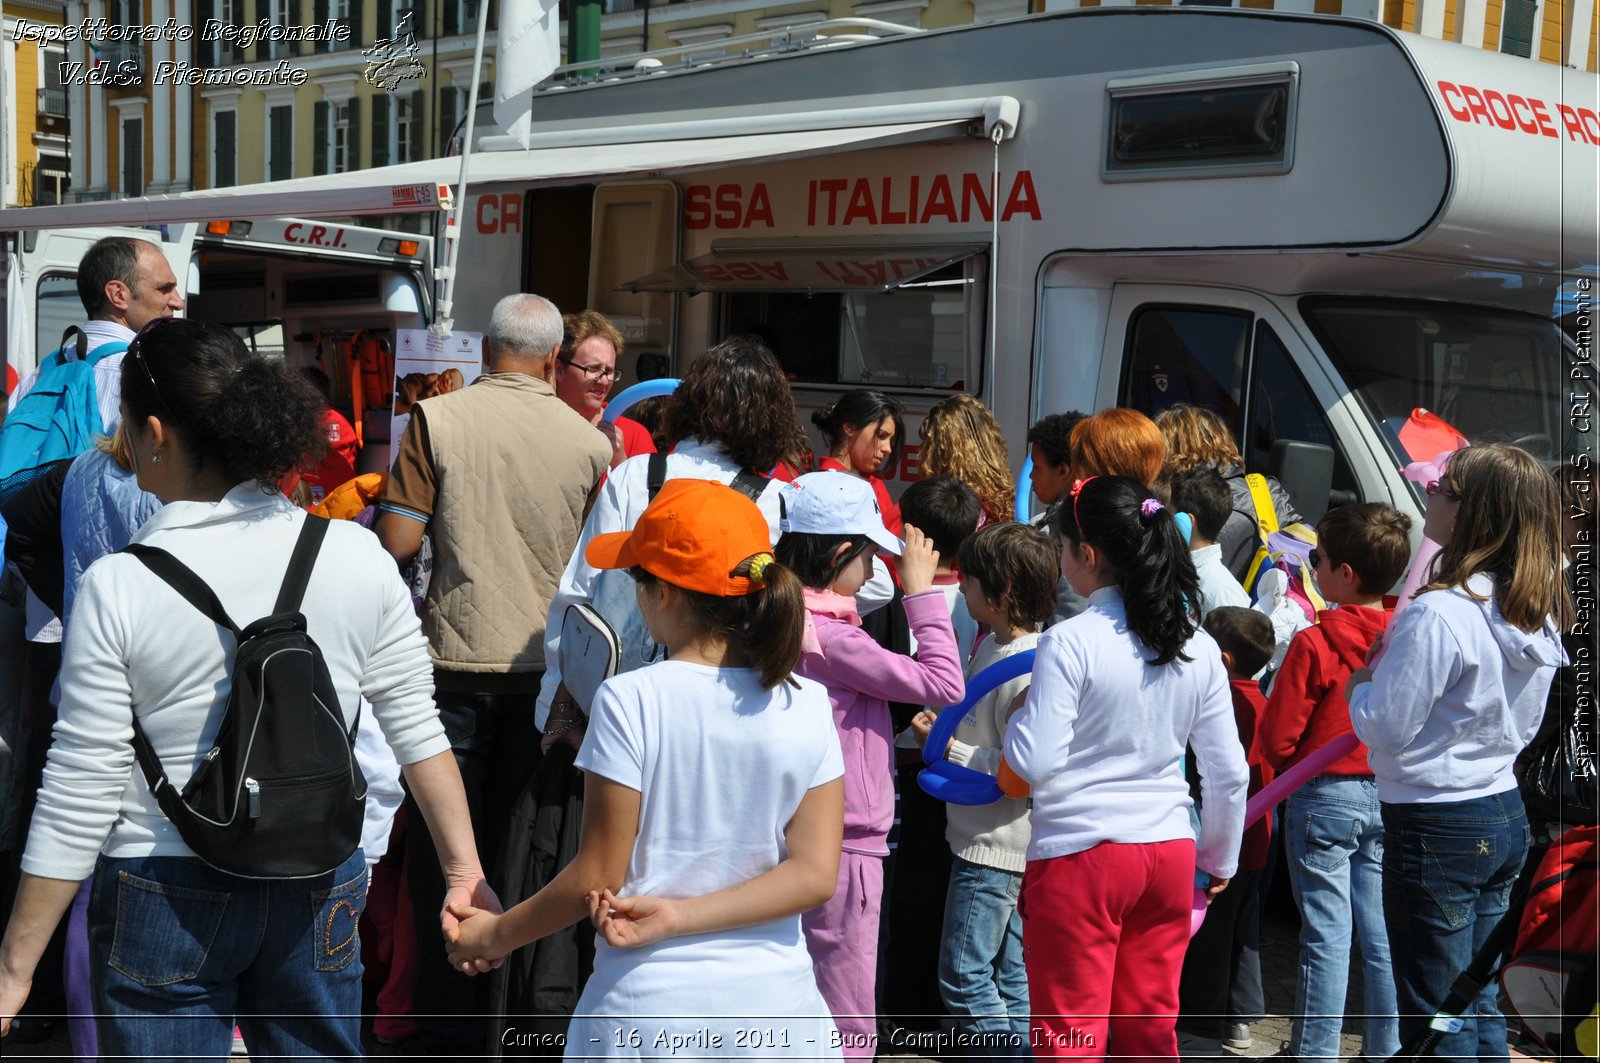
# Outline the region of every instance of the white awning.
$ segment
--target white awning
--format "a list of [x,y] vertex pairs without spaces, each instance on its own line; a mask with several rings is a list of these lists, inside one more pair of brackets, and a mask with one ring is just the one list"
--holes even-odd
[[[447,158],[347,173],[139,198],[0,211],[0,231],[91,226],[149,226],[179,222],[280,217],[318,217],[437,212],[447,208],[448,190],[459,178],[460,158]],[[475,153],[468,178],[473,188],[508,180],[525,186],[596,177],[690,171],[749,161],[836,152],[862,147],[926,141],[964,135],[973,118],[961,118],[658,141]]]

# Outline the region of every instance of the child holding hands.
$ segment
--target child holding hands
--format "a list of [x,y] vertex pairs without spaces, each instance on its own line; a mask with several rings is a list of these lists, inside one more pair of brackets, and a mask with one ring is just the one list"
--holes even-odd
[[[569,1058],[660,1058],[689,1043],[698,1056],[838,1058],[838,1037],[816,985],[799,917],[833,894],[839,859],[844,798],[843,766],[826,694],[818,684],[792,678],[804,624],[803,589],[793,573],[772,559],[766,520],[749,499],[715,482],[682,478],[668,481],[631,531],[597,535],[585,551],[596,568],[630,568],[650,635],[667,648],[667,660],[610,678],[600,689],[576,764],[588,774],[580,850],[545,888],[502,915],[466,908],[449,949],[450,962],[467,973],[589,914],[599,930],[594,968],[568,1032]],[[764,1016],[770,1028],[752,1041],[750,1016]]]

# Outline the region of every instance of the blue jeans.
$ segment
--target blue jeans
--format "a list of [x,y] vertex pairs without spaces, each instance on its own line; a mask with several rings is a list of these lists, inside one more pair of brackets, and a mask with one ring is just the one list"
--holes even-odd
[[[1524,861],[1532,837],[1519,793],[1514,789],[1488,797],[1440,804],[1381,805],[1385,830],[1384,909],[1389,931],[1400,1013],[1400,1034],[1407,1043],[1425,1030],[1459,974],[1464,971],[1508,908],[1512,889]],[[1492,978],[1462,1017],[1461,1028],[1443,1038],[1435,1050],[1437,1060],[1507,1060],[1507,1027],[1496,1001],[1497,982]]]
[[1352,930],[1359,940],[1363,964],[1364,1055],[1369,1059],[1387,1059],[1399,1050],[1396,1000],[1388,937],[1383,916],[1383,827],[1376,785],[1370,776],[1317,775],[1289,796],[1283,826],[1292,889],[1302,917],[1297,984],[1290,1053],[1301,1058],[1337,1058],[1340,1054],[1340,1033],[1346,1008]]
[[100,1052],[106,1057],[152,1061],[198,1056],[226,1058],[236,1017],[252,1057],[297,1056],[329,1059],[360,1058],[361,967],[357,926],[366,899],[366,866],[359,847],[337,870],[309,880],[254,880],[228,875],[195,859],[177,857],[101,858],[95,871],[90,906],[90,944]]
[[[1030,1015],[1027,975],[1022,949],[1022,922],[1016,906],[1023,875],[954,858],[946,900],[938,973],[941,999],[965,1033],[982,1035],[996,1057],[1027,1057]],[[973,1049],[971,1055],[991,1054]]]

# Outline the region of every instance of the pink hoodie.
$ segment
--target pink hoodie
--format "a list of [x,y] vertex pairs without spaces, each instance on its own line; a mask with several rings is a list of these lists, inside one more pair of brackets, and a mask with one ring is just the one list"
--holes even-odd
[[890,700],[937,706],[955,704],[964,696],[964,675],[945,597],[939,588],[905,597],[902,602],[919,650],[919,659],[887,651],[861,630],[854,600],[828,591],[806,589],[807,628],[796,673],[827,687],[841,741],[845,768],[844,851],[866,855],[887,856],[886,840],[894,815],[893,728],[888,704]]

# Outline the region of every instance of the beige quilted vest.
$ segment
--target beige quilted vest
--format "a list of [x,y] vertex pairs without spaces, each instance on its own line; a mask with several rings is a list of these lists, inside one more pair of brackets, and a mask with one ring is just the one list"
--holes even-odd
[[436,666],[446,672],[511,673],[543,671],[546,612],[578,539],[586,498],[607,468],[612,448],[604,436],[562,401],[545,381],[523,373],[485,373],[471,387],[423,402],[438,493],[429,524],[436,554],[422,622]]

